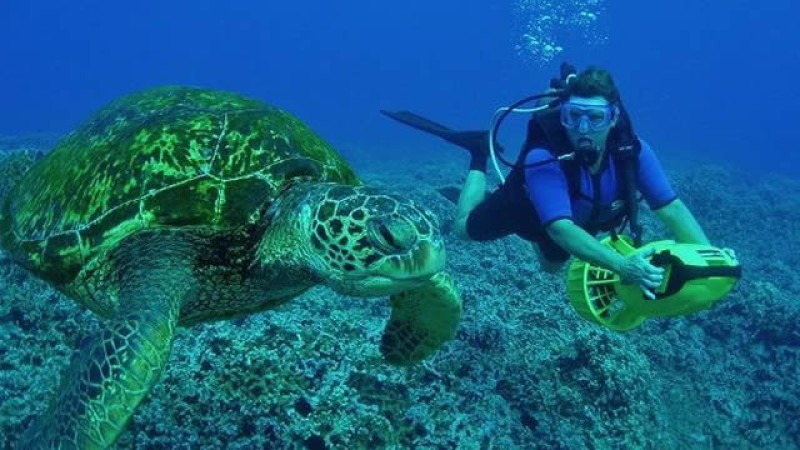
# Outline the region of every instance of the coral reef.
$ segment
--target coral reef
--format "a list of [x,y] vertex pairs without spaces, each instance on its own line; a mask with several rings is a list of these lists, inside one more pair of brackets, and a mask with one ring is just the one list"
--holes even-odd
[[[800,206],[798,182],[782,179],[752,180],[725,168],[706,166],[670,174],[676,188],[717,244],[735,248],[745,267],[745,277],[731,295],[713,309],[687,318],[651,321],[623,335],[586,323],[571,310],[564,293],[563,276],[541,273],[528,243],[514,237],[483,244],[448,239],[448,263],[464,296],[465,318],[456,340],[429,361],[409,369],[392,368],[382,363],[377,344],[389,310],[386,302],[342,297],[318,288],[277,310],[234,321],[206,324],[179,331],[165,375],[131,421],[117,448],[408,449],[655,448],[791,448],[800,446],[800,394],[795,386],[800,373],[800,335],[794,326],[800,320],[799,283],[796,273]],[[77,338],[97,326],[97,319],[0,256],[0,448],[9,448],[28,422],[45,407]],[[354,161],[369,182],[406,193],[435,210],[446,224],[452,219],[453,205],[435,189],[459,184],[464,164],[445,155],[405,161]],[[645,214],[651,238],[659,236],[660,227]]]

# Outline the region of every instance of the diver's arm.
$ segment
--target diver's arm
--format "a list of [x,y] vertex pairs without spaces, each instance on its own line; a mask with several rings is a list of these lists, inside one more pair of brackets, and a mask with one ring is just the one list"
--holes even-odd
[[703,230],[691,212],[679,198],[660,208],[654,211],[661,221],[668,227],[675,237],[678,242],[711,245]]
[[621,271],[625,263],[625,258],[607,246],[602,244],[582,228],[569,219],[559,219],[551,223],[546,227],[546,231],[556,244],[574,256],[582,260],[618,273]]
[[548,225],[546,229],[551,238],[560,246],[576,257],[590,263],[607,269],[619,274],[620,278],[626,283],[636,284],[642,289],[645,296],[650,299],[655,299],[652,289],[660,285],[663,280],[664,268],[652,266],[648,259],[653,253],[653,249],[635,253],[625,257],[602,244],[584,230],[569,219],[559,219]]

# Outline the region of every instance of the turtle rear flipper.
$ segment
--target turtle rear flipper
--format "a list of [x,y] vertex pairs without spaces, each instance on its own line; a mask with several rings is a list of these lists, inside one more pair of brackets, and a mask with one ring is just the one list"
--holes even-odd
[[100,331],[83,339],[63,375],[57,394],[44,414],[36,419],[23,435],[17,448],[24,449],[107,449],[114,443],[137,407],[160,377],[168,359],[181,305],[186,297],[193,294],[196,283],[185,251],[174,251],[162,241],[160,246],[138,244],[134,252],[126,251],[116,257],[119,279],[119,309],[114,318],[106,322]]
[[391,296],[392,313],[383,334],[380,349],[387,362],[397,365],[408,365],[416,363],[433,354],[446,342],[454,338],[461,318],[462,310],[461,300],[449,275],[441,271],[432,277],[429,283],[419,288],[399,293]]

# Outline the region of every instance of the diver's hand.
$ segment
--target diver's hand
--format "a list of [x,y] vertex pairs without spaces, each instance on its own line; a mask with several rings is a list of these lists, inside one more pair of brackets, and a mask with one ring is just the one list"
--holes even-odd
[[618,271],[623,283],[630,284],[636,284],[641,288],[646,298],[651,300],[655,299],[654,289],[662,283],[664,275],[664,269],[653,265],[649,261],[649,257],[653,254],[655,250],[651,248],[642,252],[635,253],[627,257]]

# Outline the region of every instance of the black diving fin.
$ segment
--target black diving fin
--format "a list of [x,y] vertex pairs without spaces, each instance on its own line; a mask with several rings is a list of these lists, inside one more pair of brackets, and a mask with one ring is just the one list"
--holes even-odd
[[[488,156],[489,152],[489,134],[487,130],[464,131],[459,131],[453,130],[446,126],[418,115],[409,111],[391,111],[381,110],[380,112],[391,118],[416,129],[430,133],[458,146],[466,149],[474,156]],[[497,151],[501,152],[502,148],[496,147]]]

